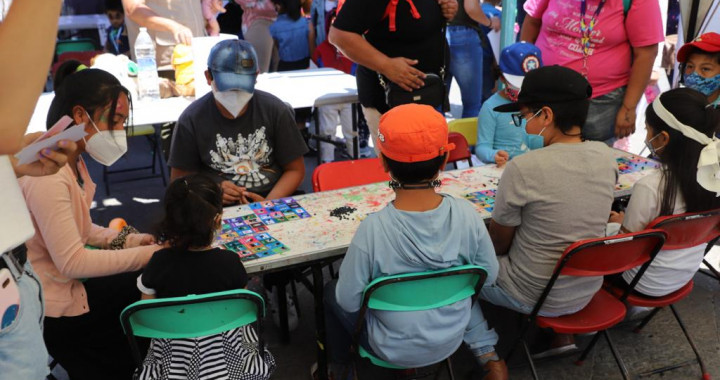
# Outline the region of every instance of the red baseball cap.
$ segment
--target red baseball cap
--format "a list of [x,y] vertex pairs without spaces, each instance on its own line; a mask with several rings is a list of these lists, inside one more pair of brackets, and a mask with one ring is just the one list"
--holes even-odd
[[677,58],[678,62],[685,62],[694,48],[710,53],[715,53],[720,52],[720,34],[714,32],[710,32],[699,36],[693,41],[682,46],[678,52]]
[[448,127],[444,116],[430,106],[417,104],[407,104],[392,108],[381,117],[379,124],[378,142],[381,153],[388,158],[396,161],[408,163],[426,161],[445,154],[455,148],[455,144],[448,142]]

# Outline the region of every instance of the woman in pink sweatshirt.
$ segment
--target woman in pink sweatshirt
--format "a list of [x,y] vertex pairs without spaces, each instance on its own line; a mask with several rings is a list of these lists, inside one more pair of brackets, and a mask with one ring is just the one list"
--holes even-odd
[[[70,116],[76,124],[84,124],[87,135],[77,143],[78,148],[75,154],[68,156],[68,163],[57,174],[43,177],[24,177],[20,182],[37,234],[27,242],[28,258],[40,279],[45,300],[44,336],[49,353],[66,369],[71,379],[130,379],[134,368],[128,345],[119,324],[119,314],[123,308],[140,298],[135,286],[136,272],[145,266],[154,252],[160,248],[151,236],[126,229],[120,232],[93,224],[90,214],[90,207],[96,188],[79,153],[85,152],[101,164],[110,165],[125,153],[127,147],[124,127],[130,110],[128,91],[109,73],[95,69],[86,69],[77,62],[72,61],[61,66],[55,79],[56,93],[50,108],[47,120],[48,127],[53,125],[64,115]],[[99,249],[89,249],[85,246],[93,246]]]

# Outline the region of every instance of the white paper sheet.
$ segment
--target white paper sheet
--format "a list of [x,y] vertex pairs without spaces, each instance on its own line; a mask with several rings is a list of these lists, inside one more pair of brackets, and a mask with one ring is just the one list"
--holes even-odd
[[18,159],[18,165],[22,165],[32,163],[38,160],[38,154],[42,149],[56,147],[58,142],[61,140],[66,140],[77,141],[88,134],[84,131],[84,124],[80,124],[72,127],[60,133],[37,142],[31,144],[27,146],[14,156]]

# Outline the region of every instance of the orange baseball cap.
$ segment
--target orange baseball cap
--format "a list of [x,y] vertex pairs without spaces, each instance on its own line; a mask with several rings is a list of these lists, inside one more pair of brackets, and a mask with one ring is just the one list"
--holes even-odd
[[448,142],[448,127],[444,116],[429,105],[407,104],[392,108],[381,117],[379,124],[378,142],[381,153],[386,157],[396,161],[408,163],[426,161],[445,154],[455,148],[455,144]]
[[677,58],[678,62],[685,62],[694,48],[701,50],[708,53],[715,53],[720,52],[720,34],[712,32],[710,32],[699,36],[693,41],[682,46],[678,52]]

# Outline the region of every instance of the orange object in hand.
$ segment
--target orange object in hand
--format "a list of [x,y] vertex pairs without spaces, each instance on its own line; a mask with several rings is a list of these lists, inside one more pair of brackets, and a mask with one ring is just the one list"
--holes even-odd
[[111,229],[118,231],[121,231],[124,227],[128,225],[126,221],[122,218],[116,218],[112,220],[111,220],[108,227]]

